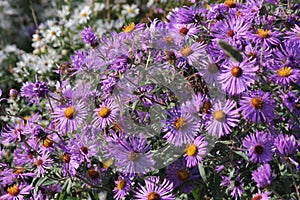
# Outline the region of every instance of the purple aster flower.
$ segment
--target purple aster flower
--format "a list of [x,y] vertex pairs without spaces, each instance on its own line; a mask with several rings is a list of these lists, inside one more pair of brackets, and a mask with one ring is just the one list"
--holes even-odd
[[221,69],[221,73],[218,79],[222,84],[222,89],[226,91],[228,94],[232,95],[239,94],[245,91],[248,87],[249,85],[254,83],[257,78],[256,73],[258,71],[259,67],[258,65],[255,65],[255,61],[250,61],[246,59],[241,63],[236,62],[232,61],[233,62],[229,61],[228,64],[222,65]]
[[170,143],[174,144],[176,146],[182,146],[182,145],[190,143],[194,138],[197,134],[197,132],[199,129],[199,120],[198,120],[190,114],[186,112],[183,112],[176,107],[166,112],[168,113],[167,114],[167,118],[164,122],[164,126],[162,130],[162,132],[163,132],[167,133],[162,137],[164,138]]
[[172,193],[173,188],[173,184],[169,181],[165,179],[164,179],[162,183],[159,183],[161,178],[152,176],[145,180],[145,186],[144,186],[139,183],[139,186],[138,191],[134,191],[135,194],[134,197],[135,200],[146,200],[144,199],[153,200],[157,200],[155,199],[164,200],[175,200],[175,196]]
[[270,165],[269,164],[265,164],[261,166],[257,168],[259,169],[253,171],[252,174],[252,180],[253,180],[257,183],[257,187],[259,188],[263,188],[267,187],[271,185],[272,178]]
[[282,99],[284,104],[289,110],[293,112],[294,110],[295,108],[296,110],[297,104],[299,102],[299,98],[296,95],[296,94],[291,91],[286,92],[288,93],[283,93],[281,96]]
[[50,153],[48,152],[43,152],[41,155],[37,156],[36,160],[35,160],[37,168],[36,170],[39,177],[43,177],[47,169],[50,169],[54,161],[50,157]]
[[93,156],[97,156],[98,152],[98,148],[99,144],[97,141],[92,138],[85,135],[76,134],[75,137],[76,138],[71,138],[69,142],[70,142],[70,150],[71,154],[77,156],[78,160],[78,161],[82,162],[85,161],[90,162],[90,158]]
[[13,169],[10,169],[6,167],[0,172],[0,184],[4,186],[13,184],[15,180],[15,176],[13,176]]
[[280,44],[280,40],[278,38],[279,34],[280,35],[277,31],[273,31],[268,29],[259,29],[251,35],[249,36],[251,40],[252,38],[256,44],[262,44],[263,41],[265,45],[265,46],[270,47],[272,45],[276,45]]
[[112,99],[107,99],[102,103],[100,107],[94,110],[95,113],[94,116],[93,124],[97,127],[103,128],[103,129],[107,126],[112,124],[115,120],[115,119],[119,112],[119,108],[115,101]]
[[120,176],[119,175],[118,180],[115,181],[115,185],[116,185],[114,189],[113,190],[114,195],[114,199],[119,200],[123,199],[127,194],[130,190],[130,187],[132,182],[129,177],[125,176]]
[[217,78],[220,74],[220,70],[218,66],[213,60],[210,55],[209,57],[208,55],[208,59],[202,59],[201,62],[199,69],[198,67],[199,73],[204,79],[207,85],[208,84],[209,86],[213,86],[213,84],[218,84]]
[[229,187],[230,185],[230,178],[227,176],[221,176],[222,180],[220,185],[225,187]]
[[198,169],[198,167],[187,168],[187,163],[185,159],[178,159],[172,163],[167,167],[166,174],[167,179],[171,181],[174,185],[174,189],[175,188],[179,187],[180,191],[187,193],[191,192],[191,191],[200,181],[200,175]]
[[294,136],[292,135],[287,135],[279,134],[274,140],[274,144],[278,151],[281,155],[286,157],[294,155],[294,154],[298,148],[297,142]]
[[254,194],[254,195],[251,200],[269,200],[272,198],[270,196],[271,192],[267,192],[263,193],[260,191],[258,193]]
[[243,145],[246,149],[247,153],[247,155],[252,162],[267,162],[271,160],[272,160],[273,154],[273,143],[274,141],[270,133],[261,132],[256,130],[256,134],[252,133],[251,135],[246,136],[244,140],[243,141]]
[[128,68],[130,60],[129,59],[126,55],[121,55],[115,59],[114,60],[112,64],[110,65],[109,69],[114,70],[118,72],[124,73]]
[[70,70],[74,72],[75,73],[80,70],[83,66],[88,55],[88,53],[83,51],[75,51],[76,55],[71,55],[70,57],[72,61],[72,66],[74,67],[70,67],[69,70],[70,72]]
[[[86,170],[82,170],[84,171],[82,173],[78,172],[78,176],[82,176],[80,177],[84,180],[86,180],[94,185],[100,185],[102,182],[102,178],[104,174],[103,175],[104,170],[102,169],[97,168],[99,167],[92,167]],[[90,186],[88,184],[84,183],[86,187]],[[79,169],[80,171],[80,168]]]
[[76,156],[71,154],[66,151],[61,157],[63,161],[62,168],[63,166],[62,172],[64,176],[69,176],[73,177],[75,176],[80,165],[80,162],[78,161]]
[[2,139],[2,144],[11,144],[17,141],[21,141],[28,133],[29,135],[31,128],[26,125],[25,121],[22,120],[18,122],[20,123],[14,123],[14,125],[13,127],[9,125],[5,128],[4,129],[1,133]]
[[291,31],[287,31],[286,34],[288,36],[284,37],[291,42],[294,43],[298,43],[299,45],[300,41],[300,36],[299,38],[300,32],[300,28],[296,23],[294,28],[291,28]]
[[150,153],[151,145],[147,143],[145,138],[128,137],[126,140],[123,135],[123,138],[107,138],[112,141],[105,147],[105,151],[113,158],[115,159],[115,164],[118,168],[123,173],[130,176],[134,176],[136,173],[140,174],[144,174],[150,170],[152,170],[155,163],[153,159],[153,155],[154,154]]
[[241,106],[240,109],[245,119],[252,120],[250,121],[260,123],[264,122],[267,122],[274,118],[274,114],[273,112],[275,108],[275,100],[273,100],[270,92],[264,92],[260,90],[252,92],[251,91],[250,95],[245,95],[239,102]]
[[90,27],[84,27],[84,29],[81,33],[82,38],[85,43],[93,47],[97,46],[98,44],[98,36],[94,33],[92,28]]
[[205,56],[206,56],[205,47],[207,46],[203,43],[205,42],[199,43],[200,42],[196,42],[191,45],[187,45],[183,47],[181,47],[174,52],[176,56],[176,57],[180,58],[179,57],[185,58],[187,59],[187,63],[192,66],[198,64],[201,58]]
[[197,166],[197,164],[201,162],[206,154],[207,150],[207,144],[209,144],[205,141],[205,137],[203,136],[197,136],[194,141],[188,145],[185,151],[184,157],[186,161],[187,167],[192,167]]
[[239,117],[238,110],[234,107],[236,107],[236,103],[235,102],[231,100],[227,100],[225,106],[220,102],[222,101],[217,101],[214,106],[213,109],[210,121],[207,122],[206,131],[207,129],[208,133],[216,137],[220,137],[231,133],[231,128],[237,126],[237,125],[239,121]]
[[0,196],[0,199],[7,200],[23,200],[25,199],[24,196],[25,195],[29,194],[30,192],[34,187],[31,185],[29,185],[23,182],[19,184],[15,184],[7,188],[7,194]]
[[234,180],[234,184],[233,186],[235,187],[231,188],[230,187],[231,192],[230,195],[236,200],[240,198],[238,197],[241,197],[244,191],[243,188],[244,183],[243,182],[238,175]]
[[27,100],[31,103],[35,103],[35,104],[39,103],[40,99],[40,98],[45,97],[48,93],[49,92],[48,85],[44,82],[40,81],[36,81],[36,83],[28,82],[27,82],[22,86],[20,95],[27,98]]
[[88,113],[88,111],[85,104],[81,101],[77,103],[73,103],[69,105],[61,106],[56,107],[52,115],[53,121],[58,129],[64,133],[71,132],[75,131],[79,126],[83,125],[83,124]]

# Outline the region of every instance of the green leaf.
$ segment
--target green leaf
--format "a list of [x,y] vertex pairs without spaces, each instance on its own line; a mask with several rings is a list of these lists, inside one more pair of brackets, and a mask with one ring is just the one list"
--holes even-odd
[[62,192],[59,197],[59,200],[63,200],[65,196],[65,192]]
[[225,53],[236,61],[238,62],[242,62],[243,61],[243,57],[241,53],[235,48],[230,45],[226,42],[222,40],[219,40],[218,43],[220,47]]
[[200,163],[199,165],[198,163],[198,168],[201,176],[204,182],[206,183],[207,180],[205,171],[204,167],[202,163]]
[[248,161],[249,159],[244,152],[240,151],[232,151],[235,153],[243,158],[244,158],[244,160]]

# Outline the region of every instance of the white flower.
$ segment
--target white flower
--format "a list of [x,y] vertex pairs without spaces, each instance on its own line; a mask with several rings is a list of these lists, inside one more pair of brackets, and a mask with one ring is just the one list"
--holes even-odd
[[46,37],[45,37],[47,41],[47,42],[51,42],[56,40],[58,36],[59,37],[61,36],[61,32],[62,32],[59,26],[50,26],[49,30],[48,28],[46,32]]
[[94,12],[98,12],[103,10],[105,8],[105,4],[104,3],[100,3],[96,2],[94,5]]
[[125,5],[123,5],[123,11],[122,9],[121,14],[128,17],[128,18],[132,18],[138,15],[139,13],[139,7],[138,9],[137,5],[133,4],[130,6],[127,4]]
[[[90,15],[92,12],[91,8],[88,6],[84,6],[83,9],[78,10],[79,12],[77,16],[75,17],[78,18],[80,24],[87,23],[87,22],[90,18]],[[76,11],[75,15],[77,13]]]

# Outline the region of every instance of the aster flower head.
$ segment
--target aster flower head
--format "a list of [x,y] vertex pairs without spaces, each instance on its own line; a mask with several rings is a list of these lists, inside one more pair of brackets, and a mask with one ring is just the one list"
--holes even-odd
[[173,184],[169,181],[166,179],[163,180],[161,184],[160,181],[160,179],[161,178],[152,176],[145,180],[145,186],[144,186],[140,184],[139,185],[138,191],[134,191],[135,194],[134,197],[135,200],[146,200],[144,199],[153,200],[175,200],[175,196],[172,193],[173,188]]
[[263,162],[267,162],[271,160],[272,160],[273,154],[273,141],[272,137],[270,133],[260,132],[261,131],[256,131],[256,133],[252,133],[251,135],[246,136],[244,140],[243,141],[243,146],[246,148],[247,154],[251,162],[259,162],[259,163]]
[[241,104],[240,110],[242,113],[245,119],[247,119],[253,122],[261,123],[264,122],[269,122],[272,118],[273,120],[274,116],[273,112],[275,108],[275,101],[272,97],[270,92],[264,92],[260,90],[256,91],[252,91],[249,95],[245,95],[240,101],[240,106]]
[[281,35],[276,31],[275,31],[268,29],[261,28],[259,29],[258,29],[251,35],[249,37],[254,40],[256,44],[262,44],[262,41],[268,47],[270,47],[272,45],[277,45],[281,43],[279,39],[277,37]]
[[94,113],[94,118],[93,122],[94,126],[99,127],[103,129],[107,126],[111,125],[115,120],[119,112],[119,108],[116,102],[112,99],[106,99],[100,106],[100,107],[94,110],[95,114]]
[[258,193],[254,194],[251,200],[269,200],[272,198],[270,196],[271,192],[263,192],[263,194],[260,190]]
[[167,112],[167,118],[164,122],[164,126],[162,130],[162,132],[163,132],[167,133],[162,137],[164,138],[170,143],[174,144],[176,146],[182,146],[182,145],[190,143],[194,138],[197,134],[197,132],[199,129],[199,119],[198,119],[194,117],[189,113],[182,111],[179,107],[175,107],[168,111]]
[[130,176],[134,176],[137,174],[144,174],[153,169],[155,162],[153,158],[153,154],[150,151],[151,145],[147,143],[146,139],[142,137],[139,138],[131,136],[127,137],[124,134],[119,137],[112,132],[114,137],[110,138],[110,137],[107,138],[109,142],[107,146],[104,147],[104,151],[107,152],[107,155],[115,160],[115,164],[118,168],[118,170],[121,170],[123,174]]
[[195,138],[195,139],[192,143],[188,144],[186,149],[185,152],[184,157],[186,161],[187,165],[187,167],[192,167],[197,166],[197,164],[201,162],[206,154],[207,150],[207,144],[209,144],[205,141],[205,137],[203,136],[199,136]]
[[120,175],[118,178],[119,179],[115,181],[115,188],[113,190],[114,195],[114,199],[119,200],[123,199],[127,194],[129,190],[130,192],[130,187],[132,182],[130,178],[131,177],[123,176]]
[[88,113],[86,107],[86,106],[83,102],[79,101],[80,102],[74,102],[74,103],[63,106],[58,106],[55,108],[53,113],[51,117],[53,118],[53,123],[57,126],[58,130],[62,131],[63,133],[72,132],[74,131],[83,124]]
[[37,157],[35,161],[36,162],[37,170],[36,168],[37,174],[37,175],[43,177],[47,169],[50,169],[53,163],[54,162],[52,158],[50,158],[50,153],[45,151],[41,155]]
[[85,43],[93,47],[97,46],[99,42],[98,41],[98,36],[94,33],[92,28],[90,27],[84,27],[84,29],[81,33],[82,38]]
[[196,42],[191,45],[186,45],[182,47],[181,48],[176,50],[175,53],[176,57],[180,57],[185,58],[187,59],[187,63],[192,66],[198,64],[200,59],[206,55],[205,49],[206,45],[205,46],[204,42],[201,43],[197,42]]
[[26,98],[31,103],[35,103],[35,104],[39,103],[40,99],[40,98],[44,97],[48,94],[49,90],[48,86],[45,82],[39,81],[34,82],[36,83],[28,82],[26,83],[22,86],[20,95]]
[[239,121],[239,116],[238,112],[236,108],[236,104],[235,102],[231,100],[227,100],[225,105],[222,104],[221,101],[217,101],[214,105],[212,112],[211,118],[207,123],[206,129],[208,133],[214,136],[219,137],[230,134],[231,132],[231,128],[236,127]]
[[246,59],[243,59],[245,60],[241,63],[230,61],[226,64],[221,66],[221,73],[218,79],[222,85],[222,89],[226,91],[228,94],[232,95],[239,94],[245,91],[248,87],[249,86],[255,82],[256,78],[257,78],[256,73],[258,71],[259,67],[258,65],[255,65],[255,61],[250,61]]
[[15,184],[7,188],[7,194],[0,196],[0,199],[7,200],[15,200],[24,199],[24,195],[26,195],[30,193],[30,192],[34,187],[31,185],[29,185],[23,182],[19,184]]
[[167,179],[171,181],[174,185],[174,189],[178,187],[180,191],[187,193],[189,193],[200,180],[200,175],[198,169],[198,167],[194,167],[190,168],[186,167],[187,163],[185,159],[180,158],[172,163],[167,167],[166,174]]
[[291,156],[295,153],[299,146],[297,143],[296,138],[292,135],[285,135],[281,134],[277,136],[274,141],[274,144],[278,151],[282,156]]
[[252,180],[253,180],[257,183],[257,187],[260,188],[264,188],[270,186],[271,184],[272,179],[271,168],[269,164],[265,164],[257,168],[257,170],[254,170],[252,173]]

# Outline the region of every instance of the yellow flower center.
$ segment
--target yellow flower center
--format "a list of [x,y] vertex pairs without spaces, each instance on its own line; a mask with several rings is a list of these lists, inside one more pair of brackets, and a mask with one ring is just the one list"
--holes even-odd
[[183,169],[181,171],[180,169],[177,173],[178,177],[181,181],[184,181],[188,179],[190,175],[188,171],[189,170]]
[[86,12],[82,12],[81,15],[82,17],[86,17],[87,15],[87,13]]
[[105,106],[101,108],[99,112],[100,113],[98,113],[101,118],[105,118],[108,117],[111,111],[108,107]]
[[150,192],[147,197],[148,197],[147,200],[160,200],[160,195],[158,193],[154,192]]
[[236,0],[225,0],[224,5],[230,8],[235,8],[236,6]]
[[63,157],[62,158],[64,163],[69,163],[71,158],[71,155],[67,153],[64,153]]
[[134,23],[130,23],[129,25],[124,27],[122,30],[124,32],[128,33],[132,32],[135,28],[135,24]]
[[177,130],[178,128],[178,130],[184,128],[187,124],[187,122],[185,118],[180,117],[178,118],[177,118],[174,124]]
[[72,106],[70,106],[66,108],[64,112],[64,116],[68,119],[73,119],[76,109]]
[[106,169],[107,169],[112,165],[113,161],[111,158],[107,160],[102,163],[103,164],[103,168]]
[[262,109],[263,105],[263,101],[262,98],[258,97],[253,97],[255,98],[252,98],[250,102],[251,106],[255,108],[256,109]]
[[193,50],[189,47],[188,47],[181,49],[180,52],[183,57],[187,57],[193,53]]
[[171,36],[167,36],[163,38],[165,39],[164,40],[167,44],[168,45],[173,45],[174,44],[174,40]]
[[226,116],[226,115],[223,110],[217,110],[219,111],[214,111],[213,114],[214,119],[220,122],[223,122],[225,120]]
[[195,156],[196,155],[198,150],[196,145],[194,144],[192,144],[188,146],[186,150],[186,154],[189,156]]
[[284,67],[280,68],[278,71],[277,69],[277,74],[281,77],[287,77],[291,75],[293,71],[294,70],[290,67]]
[[132,8],[128,8],[127,12],[128,10],[128,13],[133,13],[134,11],[134,9]]
[[14,170],[14,174],[22,174],[24,171],[23,167],[19,166],[17,166],[15,172]]
[[12,196],[17,196],[19,194],[20,190],[17,184],[14,185],[10,187],[8,187],[7,192]]
[[120,190],[124,189],[125,185],[126,187],[126,181],[124,179],[120,179],[122,180],[119,180],[117,185],[117,189]]
[[242,67],[241,69],[239,66],[234,66],[231,71],[232,75],[232,76],[237,78],[241,76],[243,73]]
[[47,138],[43,140],[43,146],[46,148],[48,148],[52,146],[53,144],[53,142],[49,139]]
[[266,38],[270,37],[271,31],[270,30],[258,29],[257,34],[258,34],[260,38]]

